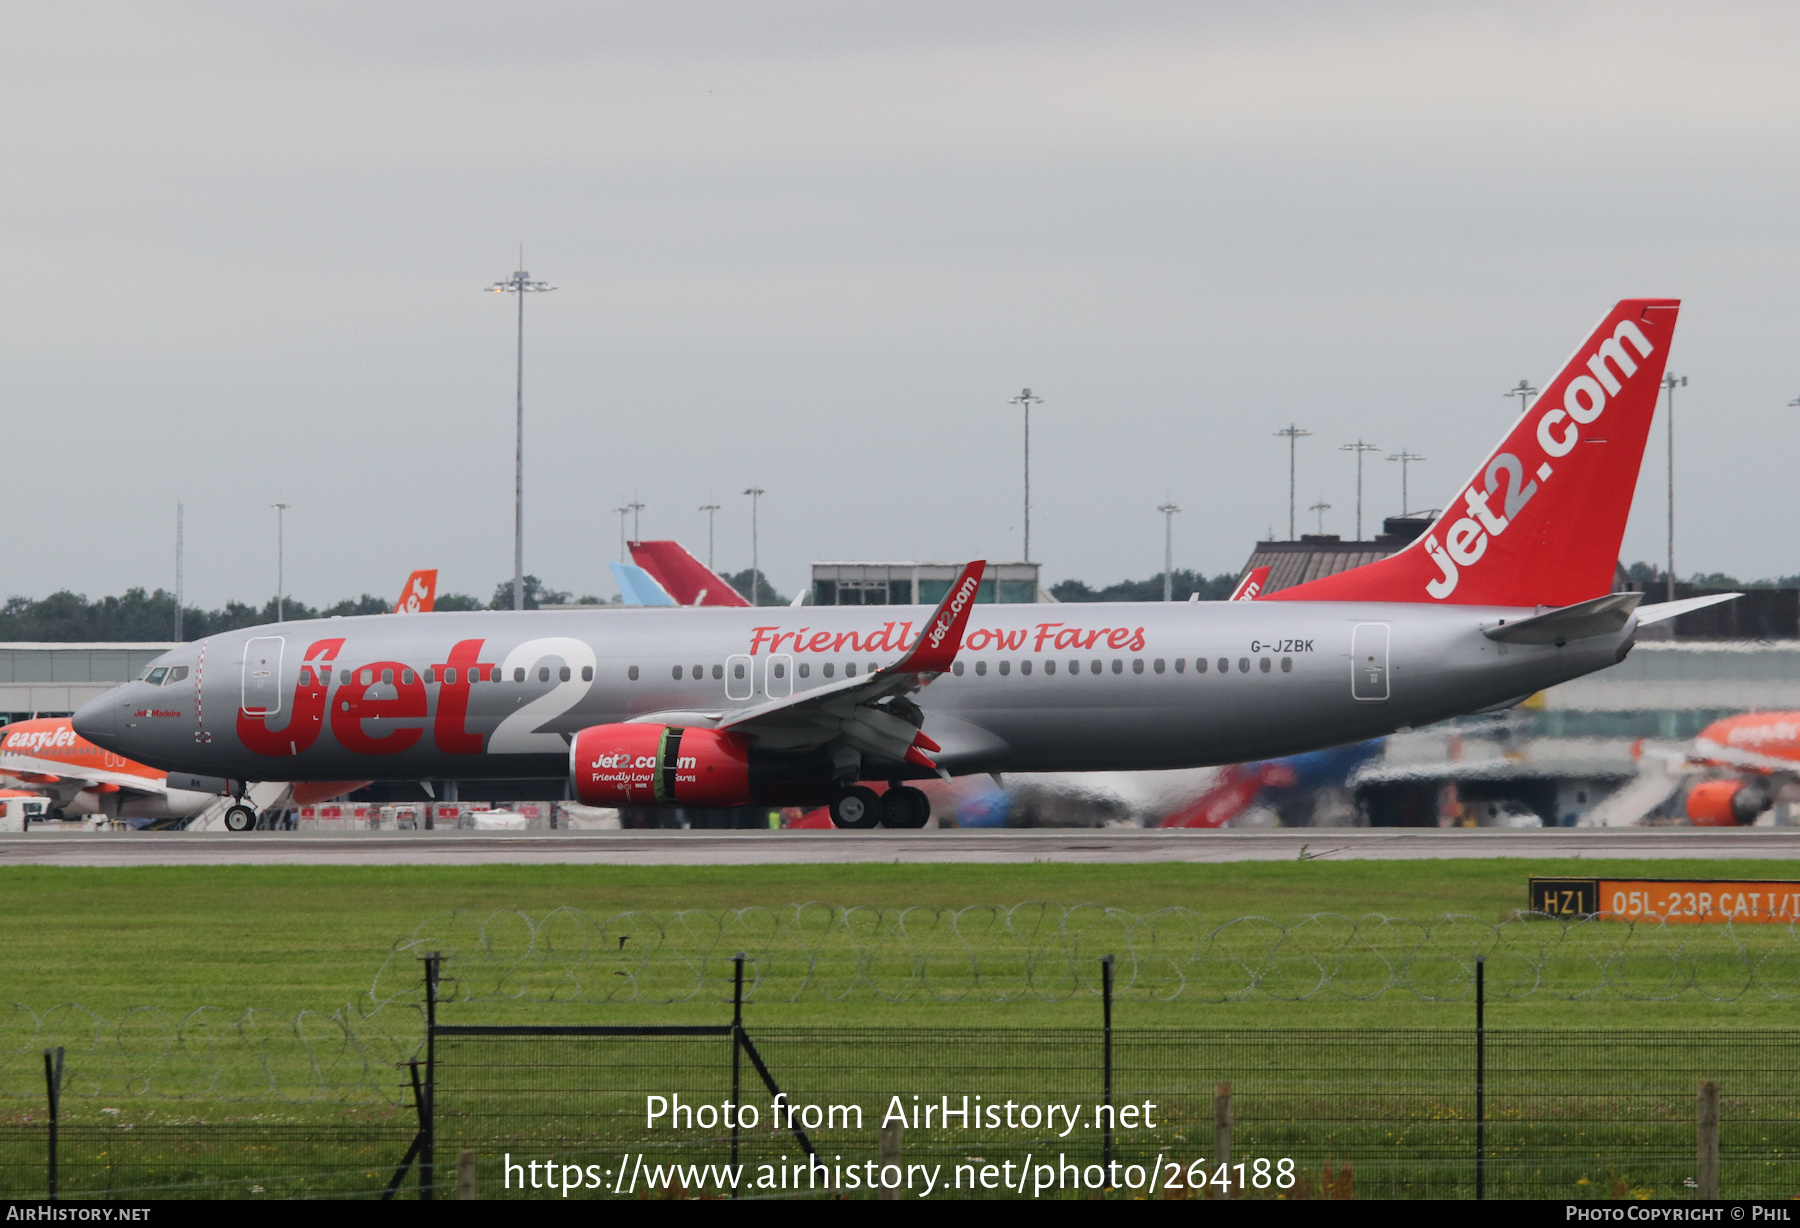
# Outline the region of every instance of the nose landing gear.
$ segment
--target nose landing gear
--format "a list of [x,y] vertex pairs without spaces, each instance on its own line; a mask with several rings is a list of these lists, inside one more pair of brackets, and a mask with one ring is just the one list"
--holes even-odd
[[224,821],[227,830],[233,832],[243,832],[253,830],[258,822],[256,812],[250,807],[241,803],[230,806],[225,812]]

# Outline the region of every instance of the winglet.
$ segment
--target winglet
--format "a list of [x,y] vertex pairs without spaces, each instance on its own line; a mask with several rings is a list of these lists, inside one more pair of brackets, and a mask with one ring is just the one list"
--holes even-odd
[[960,646],[967,623],[972,613],[986,562],[979,560],[968,563],[953,583],[912,648],[888,671],[940,675],[949,670]]
[[1256,599],[1261,593],[1271,570],[1270,566],[1265,565],[1250,570],[1240,582],[1229,598],[1230,601],[1247,601]]

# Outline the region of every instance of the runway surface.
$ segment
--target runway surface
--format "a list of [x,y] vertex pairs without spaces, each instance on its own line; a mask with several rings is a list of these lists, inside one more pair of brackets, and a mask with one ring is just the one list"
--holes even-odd
[[843,832],[638,831],[495,833],[450,832],[288,833],[32,833],[0,835],[0,865],[102,866],[167,865],[462,865],[536,863],[614,865],[729,865],[854,863],[1104,863],[1481,858],[1659,858],[1800,859],[1800,829],[1670,829],[1554,829],[1537,832],[1394,829],[1333,830],[1299,829],[1266,832],[1098,830]]

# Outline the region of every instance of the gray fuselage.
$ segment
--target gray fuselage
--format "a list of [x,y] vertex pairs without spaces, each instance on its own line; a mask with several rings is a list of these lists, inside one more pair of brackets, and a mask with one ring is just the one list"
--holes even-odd
[[[322,780],[558,777],[568,773],[568,739],[581,728],[669,712],[671,723],[693,723],[895,662],[931,613],[917,606],[489,612],[370,616],[281,624],[215,636],[170,651],[156,665],[187,668],[177,683],[127,683],[85,706],[75,719],[78,732],[110,750],[164,769],[251,780]],[[1497,643],[1480,629],[1538,611],[1410,604],[1255,601],[1236,603],[984,605],[972,617],[954,673],[942,675],[913,697],[951,773],[1190,768],[1274,756],[1349,742],[1499,705],[1622,660],[1636,625],[1558,646]],[[870,779],[924,774],[898,764],[868,764]]]

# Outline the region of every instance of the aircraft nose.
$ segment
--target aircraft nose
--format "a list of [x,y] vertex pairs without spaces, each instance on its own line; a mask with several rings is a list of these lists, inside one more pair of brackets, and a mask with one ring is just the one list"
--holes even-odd
[[120,690],[112,690],[84,704],[73,716],[72,725],[78,735],[104,748],[113,749],[118,736],[118,713],[120,705]]

